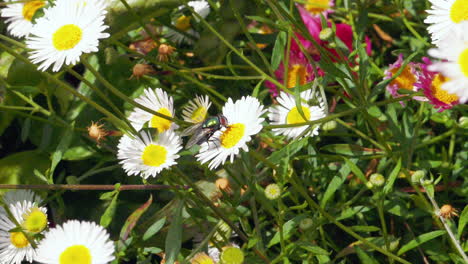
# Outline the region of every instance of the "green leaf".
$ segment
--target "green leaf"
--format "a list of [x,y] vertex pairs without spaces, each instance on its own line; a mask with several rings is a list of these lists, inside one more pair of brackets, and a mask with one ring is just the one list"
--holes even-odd
[[100,225],[106,228],[111,223],[116,211],[117,206],[117,202],[119,194],[119,192],[116,192],[111,202],[102,216],[101,215],[100,221]]
[[462,212],[459,219],[458,228],[458,238],[460,238],[463,231],[468,221],[468,205],[467,205]]
[[296,153],[300,150],[307,144],[308,140],[307,138],[303,138],[303,139],[298,140],[286,145],[286,146],[277,151],[273,152],[268,159],[271,162],[276,164],[280,163],[280,161],[286,157],[290,157]]
[[125,247],[126,245],[127,239],[131,239],[129,237],[130,232],[132,231],[140,217],[143,215],[152,203],[153,199],[151,194],[150,196],[147,202],[146,202],[131,214],[126,220],[120,232],[120,239],[118,245],[119,250]]
[[353,231],[360,232],[376,232],[380,231],[380,228],[375,226],[351,226],[351,228]]
[[23,123],[23,124],[21,132],[21,141],[24,142],[25,142],[28,137],[28,136],[30,132],[31,124],[31,120],[30,118],[26,118]]
[[301,241],[294,244],[306,250],[312,254],[313,255],[330,255],[330,253],[324,249],[311,243],[312,242],[305,241]]
[[165,243],[166,259],[166,264],[174,264],[177,257],[181,248],[182,238],[182,211],[184,203],[183,201],[180,201],[178,206],[174,214],[174,218],[173,218],[169,228]]
[[146,232],[145,232],[143,236],[143,240],[145,240],[145,241],[152,237],[154,235],[164,226],[166,219],[164,216],[163,218],[157,221],[148,228]]
[[273,70],[276,70],[283,59],[284,57],[284,51],[286,43],[287,37],[287,36],[286,32],[282,31],[278,33],[278,35],[274,45],[271,60],[271,66]]
[[[49,179],[53,179],[53,174],[55,169],[57,165],[62,159],[63,155],[68,148],[71,142],[73,135],[72,131],[68,129],[63,131],[62,138],[58,146],[57,147],[56,151],[51,155],[51,166],[49,172]],[[72,126],[73,128],[73,123]]]
[[10,85],[15,86],[34,86],[38,85],[41,81],[43,77],[33,64],[24,62],[16,58],[11,65],[9,69],[8,74],[6,80]]
[[361,263],[372,264],[378,264],[378,263],[375,259],[370,256],[363,250],[358,246],[354,246],[354,248]]
[[0,159],[0,184],[43,184],[44,182],[36,177],[31,177],[35,175],[34,170],[36,170],[39,172],[44,173],[49,166],[49,159],[45,155],[40,152],[36,151],[26,151],[13,154]]
[[435,231],[423,234],[412,240],[400,248],[400,249],[397,254],[397,255],[401,255],[406,252],[422,244],[442,235],[446,234],[446,230],[439,230]]
[[401,158],[400,158],[397,163],[397,164],[390,174],[383,189],[383,193],[386,195],[388,194],[392,191],[394,183],[398,176],[401,168]]
[[252,93],[253,98],[254,97],[258,97],[258,95],[260,88],[261,88],[264,81],[264,79],[262,79],[262,80],[258,82],[258,83],[254,89]]
[[361,146],[352,144],[330,144],[332,145],[327,145],[321,148],[321,151],[325,151],[338,154],[352,156],[359,156],[370,155],[383,154],[384,152],[373,149],[365,148]]
[[143,252],[146,253],[154,254],[158,254],[162,252],[162,249],[155,247],[146,247],[148,248],[144,248]]
[[366,178],[364,173],[361,170],[355,163],[350,161],[348,158],[344,157],[343,158],[346,163],[354,174],[364,183],[367,183],[367,178]]
[[331,199],[334,194],[338,189],[344,182],[345,181],[347,176],[351,171],[350,167],[346,164],[341,167],[341,168],[338,173],[338,175],[334,176],[330,182],[320,202],[321,207],[325,207],[325,206],[329,199]]
[[[307,217],[304,215],[298,215],[284,224],[282,228],[283,230],[283,239],[286,240],[290,238],[295,232],[294,232],[296,229],[300,221]],[[267,246],[269,248],[274,245],[279,243],[280,241],[280,234],[278,230],[269,242]]]

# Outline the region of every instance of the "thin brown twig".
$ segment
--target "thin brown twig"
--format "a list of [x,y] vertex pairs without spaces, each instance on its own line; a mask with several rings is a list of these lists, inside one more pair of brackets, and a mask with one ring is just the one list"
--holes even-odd
[[[115,185],[95,185],[61,184],[46,184],[38,185],[16,184],[0,184],[0,189],[22,189],[45,190],[72,190],[77,191],[88,190],[93,191],[112,190],[116,189]],[[122,185],[119,187],[119,191],[134,190],[144,191],[145,190],[152,190],[175,189],[188,189],[188,186],[181,186],[159,185]]]

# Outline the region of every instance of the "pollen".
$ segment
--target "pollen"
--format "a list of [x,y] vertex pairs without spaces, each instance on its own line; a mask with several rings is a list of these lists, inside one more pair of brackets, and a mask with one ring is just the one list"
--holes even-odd
[[167,154],[167,150],[165,147],[158,145],[150,144],[152,145],[149,145],[145,148],[141,157],[144,164],[148,166],[158,167],[166,162]]
[[[159,133],[161,133],[167,130],[171,127],[172,121],[165,118],[160,117],[156,115],[154,115],[151,120],[150,122],[150,126],[157,129]],[[172,117],[172,115],[170,111],[166,108],[160,108],[157,112],[164,115],[171,117]]]
[[452,5],[451,9],[450,10],[450,19],[455,23],[459,23],[463,21],[468,20],[468,0],[456,0]]
[[182,16],[178,18],[176,22],[175,27],[181,31],[186,32],[191,26],[191,22],[190,24],[191,18],[192,17],[183,15]]
[[245,125],[240,123],[236,123],[236,124],[231,125],[224,131],[220,137],[221,145],[225,148],[231,148],[235,146],[243,137],[245,132]]
[[33,17],[37,10],[45,6],[45,2],[43,1],[30,1],[25,3],[22,10],[22,14],[25,20],[31,21]]
[[23,223],[22,224],[23,228],[29,232],[34,233],[38,233],[44,230],[47,225],[48,221],[47,220],[47,215],[38,208],[34,206],[29,212],[24,214],[23,217],[25,219]]
[[457,95],[453,94],[449,94],[446,90],[442,89],[442,84],[450,80],[446,77],[440,74],[436,74],[433,79],[431,85],[431,92],[434,97],[438,100],[446,104],[451,104],[458,101],[459,99]]
[[330,7],[330,0],[308,0],[306,4],[305,5],[306,10],[310,12],[312,14],[319,14],[329,9]]
[[290,67],[287,78],[287,86],[288,88],[292,88],[296,87],[297,81],[299,81],[299,85],[305,85],[307,82],[307,71],[305,65],[295,64]]
[[462,72],[465,76],[466,77],[468,77],[468,48],[466,48],[460,55],[458,59],[458,63]]
[[73,48],[74,47],[81,41],[82,37],[82,33],[83,33],[81,28],[73,24],[68,24],[61,27],[53,34],[52,41],[55,48],[60,51],[68,50]]
[[10,234],[10,238],[11,244],[17,248],[23,248],[29,245],[29,242],[26,237],[22,232],[11,232]]
[[[289,112],[287,115],[286,119],[286,123],[288,124],[292,124],[301,123],[308,121],[310,118],[310,112],[309,108],[302,106],[302,111],[304,115],[304,117],[300,114],[297,108],[298,107],[293,107]],[[306,119],[303,118],[305,117]]]
[[61,254],[59,258],[59,263],[62,264],[91,264],[92,262],[92,258],[90,252],[90,251],[86,246],[82,245],[74,245],[65,249]]
[[[413,90],[414,84],[417,80],[415,75],[412,72],[410,66],[407,65],[403,70],[400,75],[393,80],[390,84],[393,85],[397,85],[399,89]],[[399,71],[400,67],[396,67],[398,68],[391,69],[390,72],[394,75]]]
[[207,109],[205,107],[201,106],[194,110],[191,116],[190,115],[191,120],[195,122],[196,123],[202,122],[205,118],[207,113]]

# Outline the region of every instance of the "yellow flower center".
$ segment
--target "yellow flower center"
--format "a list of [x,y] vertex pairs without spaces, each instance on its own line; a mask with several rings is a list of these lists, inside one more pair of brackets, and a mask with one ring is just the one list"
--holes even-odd
[[431,91],[434,97],[438,99],[440,101],[446,104],[450,104],[454,102],[459,100],[458,96],[453,94],[450,94],[446,91],[441,88],[442,84],[450,80],[446,77],[440,74],[437,74],[433,79],[431,87]]
[[308,0],[306,5],[305,6],[306,10],[313,14],[318,14],[327,10],[330,8],[330,1],[328,0]]
[[47,215],[38,208],[36,207],[32,209],[22,217],[25,219],[22,225],[28,232],[35,233],[41,232],[47,225]]
[[[309,120],[310,118],[310,112],[309,108],[302,106],[301,106],[304,117],[300,114],[297,108],[298,107],[293,107],[289,112],[287,115],[286,119],[286,123],[289,124],[303,123],[304,122]],[[303,118],[305,117],[306,119]]]
[[141,157],[145,165],[150,166],[157,167],[166,162],[167,154],[167,150],[165,147],[158,145],[150,144],[152,145],[149,145],[145,148]]
[[207,113],[207,109],[205,107],[201,106],[194,111],[193,112],[191,116],[192,121],[196,122],[197,123],[202,122],[205,118]]
[[468,0],[456,0],[452,5],[452,6],[450,10],[450,16],[451,20],[455,23],[459,23],[463,21],[468,20]]
[[191,26],[191,22],[190,24],[191,18],[192,17],[183,15],[182,16],[178,18],[176,22],[175,27],[181,31],[186,32]]
[[195,257],[191,260],[191,264],[214,264],[214,261],[205,253],[199,253],[194,256]]
[[466,48],[460,55],[458,59],[458,63],[460,66],[462,72],[467,78],[468,76],[468,48]]
[[11,244],[15,246],[17,248],[23,248],[29,245],[29,242],[26,237],[22,232],[11,232],[10,234],[10,238]]
[[81,28],[73,24],[68,24],[61,27],[53,34],[52,41],[55,48],[60,51],[72,49],[74,47],[81,41],[82,37],[82,33],[83,33]]
[[288,88],[292,88],[296,87],[296,84],[299,79],[299,85],[305,85],[307,82],[307,71],[305,66],[299,64],[295,64],[290,67],[287,78],[287,86]]
[[[157,129],[159,133],[161,133],[167,130],[171,127],[172,121],[158,116],[156,115],[154,115],[151,120],[150,122],[150,126]],[[170,111],[166,108],[160,108],[157,112],[164,115],[171,117],[172,117],[172,115]]]
[[28,2],[27,2],[23,5],[22,14],[25,20],[31,21],[36,11],[41,8],[45,5],[45,2],[43,1],[30,1]]
[[[414,83],[416,82],[416,78],[412,72],[411,73],[411,68],[408,66],[406,66],[399,76],[394,79],[390,84],[393,85],[397,85],[399,89],[413,90]],[[400,68],[396,68],[392,69],[389,71],[394,75],[397,73]]]
[[240,140],[244,135],[245,129],[245,125],[241,123],[238,123],[231,125],[224,131],[220,137],[220,141],[222,146],[225,148],[231,148],[235,146]]
[[62,252],[59,258],[59,263],[62,264],[91,264],[92,262],[92,257],[88,248],[82,245],[75,245],[67,248]]

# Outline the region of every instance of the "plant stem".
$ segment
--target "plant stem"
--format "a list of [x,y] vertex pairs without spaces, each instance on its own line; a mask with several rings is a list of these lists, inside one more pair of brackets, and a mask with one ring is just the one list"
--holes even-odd
[[[47,184],[39,185],[17,184],[0,184],[0,189],[19,189],[42,190],[62,190],[85,191],[94,191],[115,190],[115,185],[88,185],[66,184]],[[158,185],[120,185],[119,191],[133,190],[137,190],[141,191],[150,190],[177,189],[187,189],[187,186],[180,186]]]

